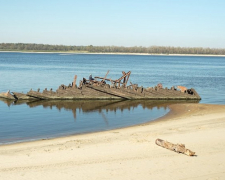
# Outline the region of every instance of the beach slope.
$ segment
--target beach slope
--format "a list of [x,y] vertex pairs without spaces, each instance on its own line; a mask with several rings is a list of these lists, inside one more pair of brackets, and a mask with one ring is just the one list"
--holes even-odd
[[[55,179],[53,180],[72,179],[80,180],[89,179],[115,179],[119,180],[134,179],[144,180],[149,179],[174,179],[194,179],[198,180],[213,179],[225,179],[225,105],[189,104],[175,104],[170,106],[171,112],[164,117],[156,121],[150,123],[132,127],[102,132],[79,135],[61,138],[9,145],[4,145],[0,146],[0,180],[14,179],[18,180],[27,179]],[[154,141],[158,138],[169,141],[175,144],[180,143],[185,144],[186,148],[196,152],[196,156],[189,156],[171,151],[156,145]]]

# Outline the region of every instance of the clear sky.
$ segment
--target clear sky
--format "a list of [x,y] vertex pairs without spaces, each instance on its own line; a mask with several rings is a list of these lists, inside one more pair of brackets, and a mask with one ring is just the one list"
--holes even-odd
[[155,45],[160,46],[200,47],[221,48],[225,48],[225,0],[0,0],[0,43],[39,43],[48,44],[69,45],[120,46],[143,46],[147,47]]

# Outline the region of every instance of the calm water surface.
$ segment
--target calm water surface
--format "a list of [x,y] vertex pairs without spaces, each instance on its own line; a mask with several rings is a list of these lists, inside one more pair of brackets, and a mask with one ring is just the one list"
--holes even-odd
[[[150,56],[122,55],[61,54],[57,53],[53,54],[32,53],[0,53],[0,92],[6,92],[7,90],[27,93],[31,88],[35,90],[39,88],[42,90],[45,88],[56,90],[59,85],[63,84],[67,85],[73,81],[74,75],[78,75],[78,81],[85,77],[87,79],[90,73],[94,76],[99,76],[104,77],[107,71],[110,70],[107,77],[113,79],[117,79],[122,76],[122,71],[132,71],[129,81],[144,87],[151,87],[156,85],[161,82],[165,88],[180,85],[185,86],[189,88],[193,87],[198,92],[202,99],[199,103],[220,104],[225,104],[225,57],[193,57],[171,56]],[[97,131],[129,126],[146,122],[157,118],[165,114],[169,111],[167,107],[168,103],[148,102],[139,102],[135,104],[128,102],[66,102],[13,102],[0,99],[0,143],[6,143],[36,139],[42,139],[59,136]],[[90,107],[89,104],[97,104],[97,107]]]
[[4,104],[3,108],[5,112],[3,116],[1,116],[0,127],[0,143],[18,142],[23,141],[37,139],[43,139],[74,134],[85,133],[97,131],[101,131],[123,127],[124,127],[147,122],[166,114],[168,111],[167,107],[168,103],[147,101],[51,101],[17,102],[2,100]]

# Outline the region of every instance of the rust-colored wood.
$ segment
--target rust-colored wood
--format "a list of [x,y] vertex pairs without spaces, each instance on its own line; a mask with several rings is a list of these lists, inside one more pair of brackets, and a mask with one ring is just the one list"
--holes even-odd
[[128,73],[126,73],[121,77],[117,80],[115,81],[119,82],[125,77],[129,75],[130,74],[131,74],[130,70]]
[[130,74],[128,74],[125,81],[124,86],[125,88],[126,86],[130,76]]
[[101,82],[101,84],[104,82],[109,72],[109,70],[108,70],[105,76]]
[[187,88],[183,86],[177,86],[178,90],[179,88],[181,92],[183,92],[187,91]]
[[104,82],[106,79],[107,81],[111,81],[112,83],[112,81],[116,84],[114,85],[120,87],[121,81],[123,79],[124,79],[123,82],[125,88],[128,81],[129,77],[131,73],[131,71],[130,71],[126,73],[123,71],[122,70],[123,77],[122,75],[119,79],[115,80],[112,80],[105,77],[109,74],[108,73],[108,71],[106,75],[104,78],[102,77],[98,77],[98,76],[94,78],[103,79]]

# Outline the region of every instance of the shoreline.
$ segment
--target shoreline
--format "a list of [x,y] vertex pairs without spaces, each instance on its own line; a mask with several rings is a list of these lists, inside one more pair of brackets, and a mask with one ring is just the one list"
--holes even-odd
[[211,54],[213,55],[208,54],[204,55],[206,54],[157,54],[141,53],[97,53],[81,52],[62,52],[64,51],[60,52],[43,52],[39,51],[41,52],[25,51],[0,51],[0,53],[3,52],[11,53],[9,52],[16,53],[25,53],[29,54],[29,53],[46,54],[62,54],[66,55],[73,54],[87,54],[96,55],[94,54],[99,55],[132,55],[149,56],[187,56],[204,57],[225,57],[225,55],[215,55]]
[[[197,104],[185,104],[174,104],[169,106],[171,110],[166,116],[162,117],[155,121],[135,126],[125,128],[87,134],[78,135],[53,139],[0,146],[0,155],[1,159],[0,166],[0,179],[49,179],[69,179],[73,178],[80,179],[151,179],[168,179],[168,177],[175,179],[225,179],[225,173],[224,169],[225,165],[224,156],[225,158],[225,105]],[[158,138],[174,143],[181,143],[186,145],[186,148],[196,152],[196,156],[191,157],[171,151],[155,145],[155,140]]]

